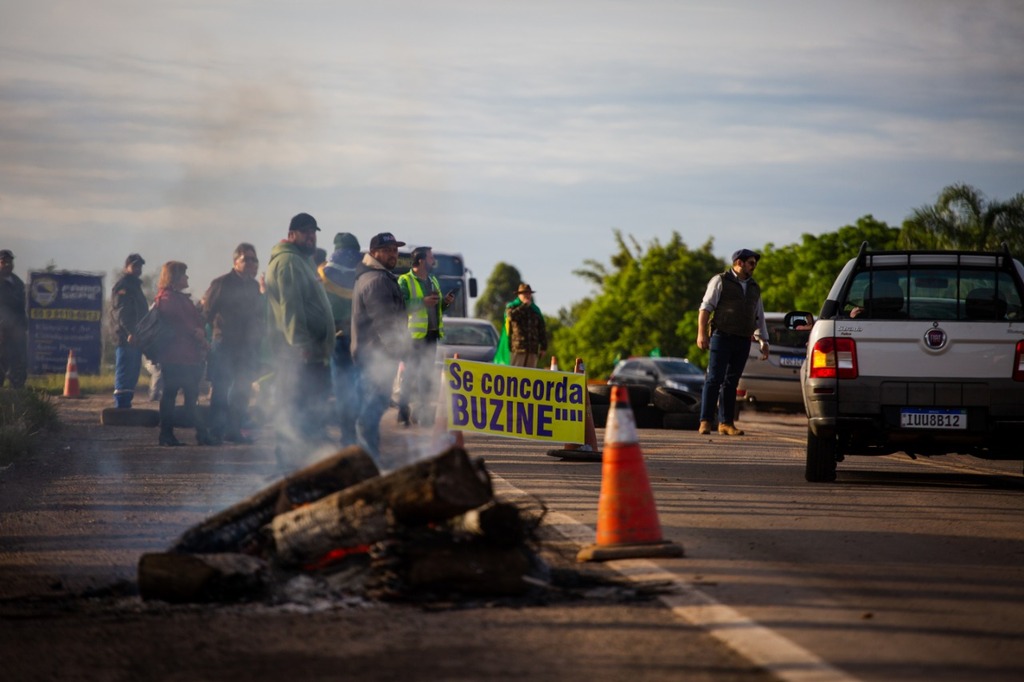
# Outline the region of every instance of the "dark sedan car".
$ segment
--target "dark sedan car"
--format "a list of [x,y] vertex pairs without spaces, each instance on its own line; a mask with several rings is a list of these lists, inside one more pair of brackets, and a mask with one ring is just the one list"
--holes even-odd
[[704,370],[683,358],[669,357],[635,357],[619,362],[612,372],[609,380],[609,384],[643,388],[647,392],[631,390],[630,395],[631,406],[635,409],[651,403],[663,412],[676,413],[684,412],[693,413],[699,411],[705,376]]

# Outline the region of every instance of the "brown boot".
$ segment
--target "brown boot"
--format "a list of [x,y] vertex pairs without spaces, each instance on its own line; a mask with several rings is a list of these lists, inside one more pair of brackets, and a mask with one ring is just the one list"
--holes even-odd
[[733,436],[740,435],[744,435],[744,431],[736,427],[732,424],[723,423],[719,425],[718,430],[719,434]]
[[711,433],[711,427],[709,422],[702,420],[699,425],[698,432],[701,435],[707,435]]

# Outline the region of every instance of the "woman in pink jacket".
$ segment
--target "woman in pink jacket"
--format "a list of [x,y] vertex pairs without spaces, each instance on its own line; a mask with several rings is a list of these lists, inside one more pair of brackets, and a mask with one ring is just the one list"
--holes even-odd
[[160,425],[159,444],[163,446],[174,446],[183,445],[173,434],[175,401],[179,390],[184,394],[184,416],[186,423],[195,424],[197,445],[212,444],[204,424],[200,424],[196,414],[199,385],[203,373],[204,359],[208,346],[202,317],[189,295],[183,292],[190,286],[186,264],[178,261],[169,261],[162,266],[154,307],[159,310],[163,323],[174,331],[161,354],[160,361],[164,384],[160,405]]

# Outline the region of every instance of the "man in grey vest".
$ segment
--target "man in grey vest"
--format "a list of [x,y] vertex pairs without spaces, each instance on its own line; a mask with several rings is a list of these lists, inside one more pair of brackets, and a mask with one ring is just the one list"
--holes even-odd
[[744,435],[733,423],[736,407],[736,393],[738,382],[746,364],[752,336],[758,341],[762,360],[766,360],[769,352],[768,333],[759,286],[752,276],[761,255],[747,249],[740,249],[732,254],[732,268],[711,278],[699,309],[697,345],[704,350],[710,349],[708,369],[702,396],[699,433],[703,435],[711,432],[717,407],[718,433],[725,435]]

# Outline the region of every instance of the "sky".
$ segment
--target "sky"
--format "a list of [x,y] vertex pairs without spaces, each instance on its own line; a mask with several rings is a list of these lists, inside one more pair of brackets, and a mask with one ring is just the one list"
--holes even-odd
[[803,233],[829,233],[868,214],[897,228],[914,208],[932,203],[946,185],[964,181],[1000,201],[1024,190],[1024,3],[1018,0],[694,1],[518,0],[346,1],[184,0],[148,4],[131,0],[0,0],[0,247],[13,249],[17,274],[47,267],[107,274],[106,287],[131,251],[143,254],[150,274],[168,259],[187,262],[195,298],[231,266],[231,251],[241,241],[254,243],[264,264],[295,212],[310,212],[321,224],[320,244],[329,249],[335,232],[353,232],[365,248],[373,234],[388,230],[404,241],[461,253],[482,287],[498,262],[514,265],[537,292],[535,301],[549,315],[594,293],[592,283],[571,273],[587,260],[609,262],[618,230],[645,246],[678,232],[692,249],[713,240],[713,252],[725,258],[737,248],[796,243]]

